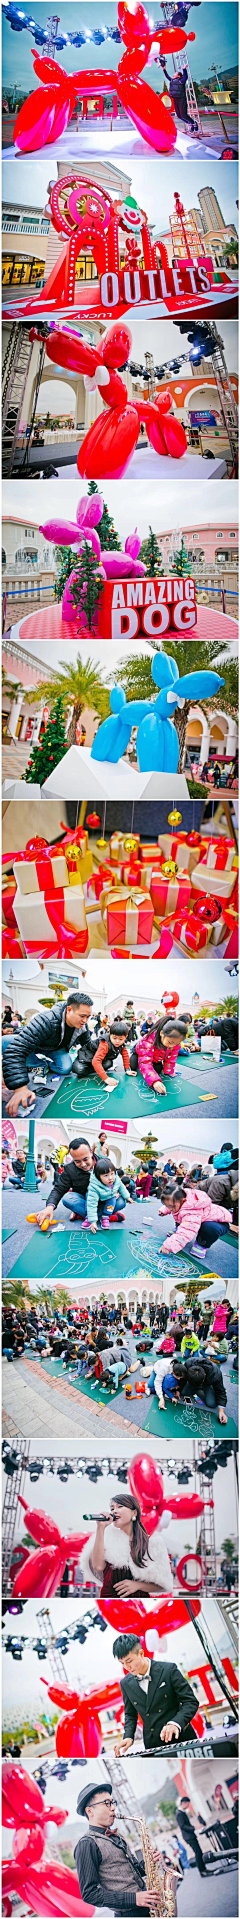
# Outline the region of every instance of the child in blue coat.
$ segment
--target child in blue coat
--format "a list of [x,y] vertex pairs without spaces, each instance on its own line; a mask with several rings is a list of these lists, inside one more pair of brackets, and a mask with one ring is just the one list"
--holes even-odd
[[84,1225],[90,1225],[91,1231],[96,1234],[98,1225],[108,1229],[111,1223],[121,1223],[124,1218],[123,1205],[133,1203],[128,1191],[123,1182],[108,1158],[103,1157],[96,1160],[94,1169],[91,1173],[87,1193],[87,1215]]

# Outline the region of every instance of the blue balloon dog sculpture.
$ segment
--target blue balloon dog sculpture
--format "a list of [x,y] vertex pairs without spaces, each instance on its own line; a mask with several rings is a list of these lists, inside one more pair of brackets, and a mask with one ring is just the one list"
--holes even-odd
[[132,700],[127,703],[126,694],[118,685],[114,687],[110,695],[111,716],[100,726],[91,750],[91,757],[97,761],[117,763],[124,753],[129,742],[133,725],[138,727],[137,748],[139,771],[177,772],[179,758],[179,742],[177,732],[171,717],[176,707],[181,708],[185,701],[211,698],[224,684],[224,680],[214,671],[196,671],[180,678],[175,660],[158,652],[153,659],[152,676],[154,683],[161,689],[154,704],[149,700]]

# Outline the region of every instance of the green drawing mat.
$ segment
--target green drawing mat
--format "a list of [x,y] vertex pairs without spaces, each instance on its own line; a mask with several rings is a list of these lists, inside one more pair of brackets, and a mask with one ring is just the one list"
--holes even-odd
[[232,1065],[238,1061],[238,1055],[231,1052],[226,1052],[219,1061],[208,1054],[195,1054],[184,1055],[184,1067],[193,1068],[194,1071],[202,1073],[211,1069],[217,1070],[220,1067]]
[[[138,1398],[134,1390],[136,1375],[126,1374],[126,1378],[132,1385],[132,1397],[129,1402],[125,1397],[123,1382],[119,1382],[118,1389],[104,1392],[99,1381],[94,1390],[90,1390],[93,1381],[75,1377],[74,1362],[71,1369],[64,1370],[61,1359],[56,1359],[52,1362],[43,1358],[42,1365],[43,1374],[65,1382],[67,1391],[67,1383],[82,1395],[87,1397],[96,1406],[112,1404],[113,1399],[118,1401],[118,1411],[131,1426],[133,1436],[135,1428],[139,1429],[139,1421],[143,1431],[159,1438],[166,1437],[172,1444],[177,1438],[200,1437],[202,1440],[220,1438],[220,1431],[230,1439],[237,1435],[237,1428],[233,1419],[228,1417],[227,1428],[220,1429],[218,1418],[212,1410],[195,1405],[178,1407],[168,1406],[164,1412],[160,1412],[155,1395]],[[29,1351],[29,1355],[34,1363],[34,1354]],[[139,1361],[139,1376],[141,1376]]]
[[44,1106],[44,1113],[55,1120],[68,1119],[73,1115],[74,1122],[78,1119],[97,1117],[104,1113],[113,1119],[122,1113],[125,1119],[161,1113],[164,1119],[169,1112],[200,1103],[201,1094],[196,1083],[192,1084],[179,1075],[166,1083],[167,1088],[166,1096],[156,1096],[143,1078],[130,1079],[126,1074],[112,1092],[100,1079],[90,1075],[87,1079],[79,1082],[75,1076],[67,1077],[61,1081],[58,1089]]
[[194,1405],[171,1406],[161,1413],[155,1396],[146,1402],[148,1409],[146,1419],[144,1423],[144,1431],[159,1438],[165,1437],[173,1443],[178,1438],[186,1439],[198,1437],[202,1440],[225,1437],[229,1439],[237,1436],[237,1427],[232,1417],[228,1417],[227,1426],[220,1426],[217,1414],[211,1409]]
[[[187,1257],[162,1254],[160,1243],[147,1224],[138,1230],[125,1227],[109,1228],[108,1232],[98,1230],[96,1237],[76,1224],[71,1231],[64,1227],[62,1232],[53,1231],[50,1237],[38,1230],[32,1235],[11,1271],[11,1279],[29,1279],[55,1287],[56,1278],[60,1284],[79,1286],[86,1280],[103,1282],[107,1280],[129,1279],[143,1272],[148,1278],[160,1279],[164,1276],[177,1282],[185,1282],[194,1275],[202,1275],[200,1262]],[[211,1280],[213,1275],[204,1272],[204,1278]]]
[[2,1244],[6,1241],[16,1233],[17,1229],[16,1227],[14,1228],[9,1228],[11,1227],[5,1228],[3,1226],[2,1231]]

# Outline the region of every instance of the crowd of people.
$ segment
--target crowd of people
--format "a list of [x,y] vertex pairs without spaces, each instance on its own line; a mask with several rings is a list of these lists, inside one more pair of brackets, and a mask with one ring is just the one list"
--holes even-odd
[[16,1308],[8,1304],[3,1307],[3,1354],[10,1362],[22,1356],[25,1348],[43,1360],[61,1359],[64,1370],[69,1372],[72,1380],[88,1380],[90,1390],[94,1392],[98,1386],[107,1394],[115,1393],[121,1383],[140,1370],[147,1396],[154,1392],[162,1412],[171,1402],[210,1408],[215,1411],[221,1424],[227,1424],[227,1397],[222,1370],[230,1353],[232,1368],[238,1371],[238,1314],[227,1299],[215,1305],[213,1299],[201,1294],[191,1307],[183,1303],[169,1307],[164,1303],[142,1307],[138,1305],[134,1314],[123,1304],[110,1304],[106,1299],[94,1305],[70,1305],[62,1311],[49,1306],[26,1305]]
[[112,1091],[124,1074],[139,1075],[160,1098],[166,1094],[166,1080],[174,1075],[178,1055],[187,1056],[201,1051],[201,1038],[210,1034],[221,1038],[221,1051],[236,1053],[238,1045],[238,1021],[234,1016],[225,1014],[202,1018],[200,1009],[193,1019],[191,1010],[179,1015],[172,1008],[166,1012],[166,1008],[147,1016],[135,1014],[133,1002],[127,1002],[124,1011],[111,1016],[93,1013],[93,1002],[88,994],[81,991],[71,993],[66,1003],[57,1003],[51,1011],[41,1007],[28,1022],[5,1019],[10,1009],[5,1009],[2,1045],[4,1085],[10,1096],[6,1102],[6,1112],[13,1117],[33,1104],[37,1093],[49,1093],[56,1079],[71,1073],[83,1081],[93,1075]]

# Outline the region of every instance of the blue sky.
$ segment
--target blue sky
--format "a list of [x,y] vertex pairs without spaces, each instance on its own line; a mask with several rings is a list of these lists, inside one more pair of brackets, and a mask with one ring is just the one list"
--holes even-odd
[[[219,167],[219,161],[190,161],[190,165],[186,165],[186,159],[177,159],[173,170],[173,161],[164,160],[163,169],[159,169],[159,157],[148,158],[148,178],[146,178],[146,155],[138,155],[127,161],[127,175],[131,175],[131,191],[140,206],[146,208],[150,225],[157,226],[157,232],[164,232],[169,224],[169,213],[175,212],[175,192],[179,192],[185,207],[196,207],[198,203],[198,193],[203,186],[213,186],[226,223],[233,223],[238,229],[238,168],[234,159],[229,159],[227,167]],[[54,158],[54,148],[46,148],[46,153],[39,158],[35,153],[35,168],[30,157],[23,159],[18,155],[2,161],[2,200],[30,207],[44,207],[48,198],[48,180],[58,178],[58,164]]]
[[[189,30],[195,31],[195,42],[190,44],[189,53],[193,78],[199,80],[209,74],[214,63],[223,68],[237,65],[237,26],[238,10],[234,0],[227,0],[227,4],[213,0],[202,0],[201,6],[193,8],[189,16]],[[34,76],[31,50],[32,40],[31,33],[25,30],[15,33],[11,30],[4,8],[3,13],[3,85],[28,85],[29,90],[39,83]],[[68,0],[64,0],[60,7],[60,20],[59,33],[80,30],[83,24],[93,28],[103,24],[112,27],[117,26],[117,0],[85,0],[72,0],[71,7]],[[110,65],[117,69],[120,49],[114,42],[107,40],[101,47],[66,48],[58,56],[60,62],[68,72],[77,71],[80,67]],[[45,27],[49,12],[48,0],[34,0],[33,10],[28,3],[22,9],[20,0],[20,9],[38,24]],[[162,18],[160,0],[149,0],[149,15],[154,24]]]
[[[187,209],[197,205],[197,193],[206,185],[214,187],[226,225],[233,222],[238,229],[237,197],[238,193],[238,169],[235,161],[220,166],[218,162],[191,161],[189,165],[178,157],[174,165],[164,157],[164,165],[159,167],[159,156],[153,157],[149,155],[146,169],[146,154],[126,159],[126,174],[131,176],[131,190],[139,205],[146,209],[150,223],[163,232],[168,225],[169,214],[174,211],[174,192],[178,190]],[[54,148],[47,148],[40,159],[36,153],[32,166],[31,156],[24,159],[14,154],[9,161],[3,158],[3,180],[2,189],[3,201],[28,206],[32,205],[44,208],[47,197],[48,181],[57,179],[57,162],[54,155]]]

